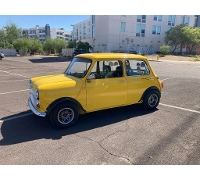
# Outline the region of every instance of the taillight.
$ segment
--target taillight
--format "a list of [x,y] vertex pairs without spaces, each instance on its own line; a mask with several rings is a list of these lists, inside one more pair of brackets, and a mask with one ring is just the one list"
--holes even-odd
[[163,89],[164,86],[164,82],[161,82],[161,86]]

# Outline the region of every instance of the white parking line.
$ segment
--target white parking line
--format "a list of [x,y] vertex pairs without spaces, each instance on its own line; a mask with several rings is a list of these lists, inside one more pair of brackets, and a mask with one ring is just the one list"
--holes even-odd
[[166,78],[161,81],[165,81],[169,79],[174,79],[172,78]]
[[24,79],[22,80],[12,80],[4,81],[0,81],[0,83],[11,82],[16,82],[30,80],[28,79]]
[[19,74],[11,73],[9,74],[14,75],[16,75],[21,76],[27,78],[29,77]]
[[3,95],[11,93],[15,93],[20,92],[29,91],[31,89],[24,89],[26,90],[13,91],[2,93],[0,93],[0,95]]
[[198,113],[200,114],[200,111],[189,109],[176,106],[164,104],[163,103],[159,103],[159,105],[160,105],[173,108],[187,111],[191,112]]
[[1,70],[0,71],[1,71],[10,75],[0,75],[3,76],[16,75],[21,76],[27,78],[29,77],[19,74],[15,73],[11,73],[7,71]]
[[28,113],[21,115],[8,118],[2,119],[0,119],[0,123],[4,122],[5,121],[13,120],[19,118],[31,115],[34,113],[31,112],[29,113]]

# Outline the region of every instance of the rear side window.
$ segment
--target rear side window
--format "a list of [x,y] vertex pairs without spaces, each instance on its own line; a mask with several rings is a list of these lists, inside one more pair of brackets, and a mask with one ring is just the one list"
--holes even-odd
[[91,74],[93,74],[94,75],[96,79],[109,78],[114,78],[123,77],[123,70],[122,61],[118,60],[111,60],[105,61],[107,60],[103,60],[101,61],[97,61],[94,66],[91,72]]
[[145,61],[141,60],[137,60],[137,59],[135,60],[126,60],[125,63],[126,75],[129,76],[134,76],[149,75],[150,73],[149,67],[148,66]]

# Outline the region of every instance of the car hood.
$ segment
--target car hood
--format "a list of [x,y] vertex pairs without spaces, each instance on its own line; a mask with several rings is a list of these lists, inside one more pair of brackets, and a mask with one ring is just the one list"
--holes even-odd
[[72,80],[73,77],[69,77],[63,74],[55,74],[53,75],[43,76],[35,77],[31,79],[35,86],[36,85],[38,88],[39,86],[52,85],[58,83],[63,83],[61,82],[68,83],[76,84],[76,82],[73,78]]

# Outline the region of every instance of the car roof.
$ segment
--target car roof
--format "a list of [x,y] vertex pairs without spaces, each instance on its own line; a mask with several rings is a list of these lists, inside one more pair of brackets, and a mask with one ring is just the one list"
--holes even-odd
[[80,54],[75,57],[80,57],[92,59],[107,59],[105,58],[114,59],[141,59],[145,60],[148,59],[144,56],[136,54],[120,53],[88,53],[84,54]]

